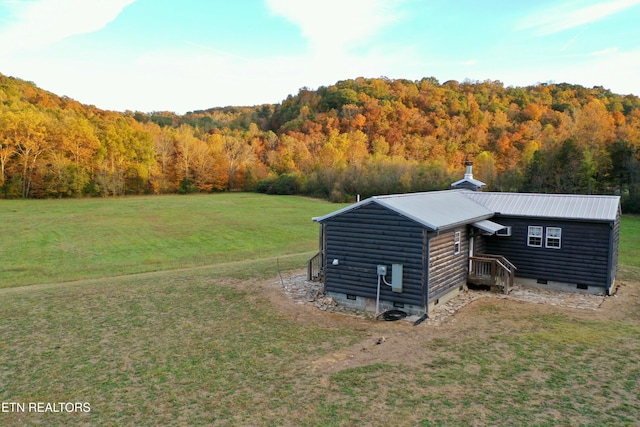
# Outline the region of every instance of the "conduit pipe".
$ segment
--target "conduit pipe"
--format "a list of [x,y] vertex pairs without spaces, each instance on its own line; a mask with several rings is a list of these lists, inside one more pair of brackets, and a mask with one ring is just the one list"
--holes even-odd
[[381,279],[381,275],[379,274],[376,276],[378,277],[377,288],[376,307],[376,318],[379,314],[379,303],[380,295]]

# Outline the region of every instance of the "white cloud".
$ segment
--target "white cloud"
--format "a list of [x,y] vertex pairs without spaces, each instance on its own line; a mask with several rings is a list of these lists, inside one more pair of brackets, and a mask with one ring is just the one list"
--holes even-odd
[[613,48],[609,48],[598,51],[594,51],[590,53],[589,52],[589,56],[598,57],[596,56],[614,55],[618,53],[619,49],[615,47],[611,47]]
[[[254,105],[264,103],[279,103],[290,94],[295,95],[301,87],[315,88],[349,78],[370,75],[372,70],[387,69],[400,62],[393,58],[372,55],[353,58],[345,56],[332,61],[327,61],[320,57],[303,55],[278,56],[267,58],[254,59],[213,52],[203,48],[200,52],[190,51],[158,52],[147,54],[128,66],[129,76],[123,75],[114,69],[111,76],[105,74],[104,79],[118,78],[122,83],[118,86],[122,96],[130,102],[125,108],[149,111],[156,109],[166,109],[181,113],[191,110],[227,105]],[[134,78],[138,75],[148,76],[143,79]],[[154,70],[164,70],[160,74]]]
[[290,94],[295,95],[301,87],[315,88],[358,76],[375,77],[386,75],[390,77],[408,77],[400,68],[407,67],[407,61],[399,59],[409,56],[405,49],[397,49],[393,54],[370,52],[366,55],[333,57],[329,62],[321,55],[306,53],[298,55],[282,55],[265,58],[254,58],[223,51],[188,41],[182,49],[149,51],[138,56],[112,56],[101,58],[76,56],[72,59],[64,56],[40,55],[23,56],[6,68],[10,74],[33,82],[45,89],[103,109],[151,111],[166,110],[182,113],[188,111],[226,105],[253,105],[265,103],[279,103]]
[[76,35],[94,32],[104,27],[118,16],[124,8],[136,0],[36,0],[38,1],[16,2],[9,3],[15,17],[14,21],[0,31],[0,53],[7,54],[30,48],[39,48],[52,45],[66,38]]
[[[24,4],[16,11],[17,21],[0,32],[0,40],[22,40],[10,49],[15,52],[33,48],[29,54],[20,54],[20,60],[5,61],[4,72],[33,81],[42,88],[104,109],[149,111],[168,110],[183,113],[190,110],[226,105],[250,105],[281,102],[289,94],[296,94],[301,87],[315,88],[348,78],[371,75],[372,70],[389,70],[397,64],[399,52],[380,54],[371,51],[366,55],[347,56],[348,49],[366,42],[384,27],[398,18],[395,7],[403,0],[345,0],[304,1],[266,0],[272,12],[294,23],[309,42],[309,51],[299,55],[283,55],[267,58],[254,58],[187,41],[184,48],[170,51],[157,50],[134,57],[111,56],[107,58],[51,56],[47,47],[67,37],[98,30],[114,19],[132,0],[39,0]],[[51,24],[51,16],[57,16]]]
[[568,70],[567,75],[571,77],[571,73],[582,81],[576,82],[589,86],[603,86],[615,93],[622,94],[632,94],[639,96],[637,84],[637,76],[640,75],[640,50],[622,52],[615,49],[607,49],[606,51],[592,52],[583,66],[577,63],[573,70]]
[[[631,93],[640,71],[640,51],[625,52],[614,49],[593,48],[594,52],[580,56],[548,56],[504,54],[492,59],[481,52],[459,53],[457,58],[444,59],[427,55],[419,48],[420,39],[409,39],[402,46],[370,42],[383,30],[400,19],[400,0],[266,0],[272,14],[282,17],[296,25],[309,44],[309,49],[303,53],[255,58],[245,53],[228,50],[225,45],[186,42],[180,47],[166,52],[161,45],[146,53],[128,52],[125,46],[109,55],[83,54],[64,55],[61,49],[48,49],[49,45],[71,36],[99,30],[116,18],[121,11],[135,0],[39,0],[11,3],[16,22],[0,28],[0,72],[33,81],[42,88],[104,109],[149,111],[168,110],[183,113],[187,111],[227,105],[250,105],[281,102],[289,94],[296,94],[301,87],[315,88],[358,76],[418,79],[433,75],[442,80],[501,80],[507,85],[529,85],[545,81],[568,82],[587,86],[602,85],[617,93]],[[557,18],[530,22],[529,28],[538,31],[548,31],[595,19],[593,6],[573,8],[583,12],[573,19],[566,4]],[[639,4],[640,0],[616,0],[608,3],[608,14]]]
[[306,1],[296,0],[266,0],[267,5],[273,14],[281,16],[298,26],[305,38],[309,41],[311,50],[314,54],[329,55],[333,56],[342,54],[349,48],[366,41],[387,25],[398,20],[397,7],[403,0],[310,0]]
[[640,74],[640,50],[622,52],[615,49],[608,49],[603,51],[592,52],[581,56],[573,55],[567,58],[561,56],[539,60],[535,59],[525,63],[515,64],[506,61],[498,66],[494,64],[486,64],[482,67],[463,71],[467,73],[471,72],[477,74],[461,76],[460,78],[468,77],[475,80],[489,79],[502,81],[507,86],[525,86],[548,82],[577,84],[587,87],[602,86],[618,94],[633,94],[639,96],[635,77]]
[[587,6],[583,6],[584,2],[571,2],[540,11],[533,15],[526,17],[518,26],[519,29],[524,30],[532,29],[539,35],[548,35],[591,23],[601,20],[607,17],[624,11],[640,4],[640,0],[613,0],[592,4]]

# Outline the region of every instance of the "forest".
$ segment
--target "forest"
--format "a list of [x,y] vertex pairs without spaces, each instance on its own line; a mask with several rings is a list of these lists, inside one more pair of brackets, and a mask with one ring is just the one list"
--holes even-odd
[[33,83],[0,74],[0,198],[59,198],[232,191],[254,191],[272,194],[301,194],[343,202],[370,195],[443,189],[463,176],[465,160],[474,161],[474,177],[487,183],[486,190],[495,191],[622,195],[623,211],[640,213],[640,97],[632,95],[618,95],[602,87],[588,88],[567,83],[543,83],[525,87],[507,87],[499,81],[449,81],[442,83],[432,77],[417,81],[382,78],[355,78],[315,89],[303,88],[280,103],[248,107],[234,106],[190,112],[181,116],[171,112],[106,111],[39,89]]

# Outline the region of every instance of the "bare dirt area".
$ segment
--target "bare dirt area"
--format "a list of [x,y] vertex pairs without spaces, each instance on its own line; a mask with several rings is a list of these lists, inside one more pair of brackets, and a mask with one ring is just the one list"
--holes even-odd
[[316,360],[307,361],[311,369],[327,376],[343,369],[378,363],[394,364],[401,360],[403,365],[424,364],[429,362],[429,352],[425,352],[425,342],[455,336],[487,337],[506,330],[526,328],[528,320],[544,314],[558,314],[581,320],[616,320],[637,311],[640,294],[640,281],[618,281],[616,294],[612,297],[517,287],[508,295],[496,294],[488,291],[468,290],[435,310],[430,317],[414,327],[415,316],[395,322],[376,320],[373,316],[338,307],[333,300],[324,296],[320,283],[307,281],[305,272],[299,271],[292,274],[262,282],[258,286],[280,312],[298,322],[307,322],[326,327],[346,326],[367,333],[367,339],[354,345]]

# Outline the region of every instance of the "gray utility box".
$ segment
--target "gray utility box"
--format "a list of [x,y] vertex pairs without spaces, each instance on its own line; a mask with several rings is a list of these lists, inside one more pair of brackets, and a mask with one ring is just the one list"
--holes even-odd
[[403,288],[403,264],[392,264],[392,281],[391,283],[392,291],[397,293],[401,293]]

